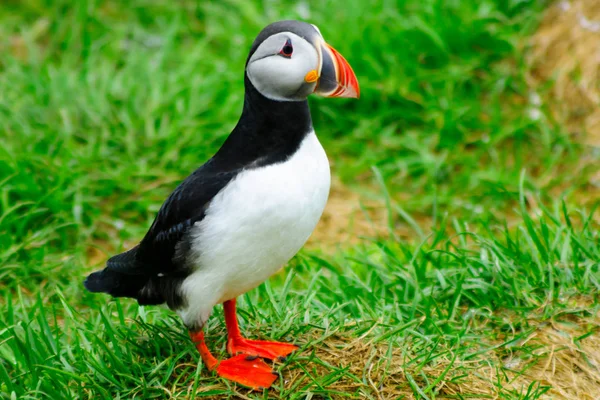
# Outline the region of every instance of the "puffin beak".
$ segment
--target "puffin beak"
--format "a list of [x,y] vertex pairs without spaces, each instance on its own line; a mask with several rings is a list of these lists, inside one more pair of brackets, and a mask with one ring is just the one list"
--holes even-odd
[[323,41],[320,45],[321,49],[321,66],[316,88],[315,93],[325,97],[335,97],[358,98],[360,93],[358,82],[355,74],[350,66],[343,56],[335,49]]

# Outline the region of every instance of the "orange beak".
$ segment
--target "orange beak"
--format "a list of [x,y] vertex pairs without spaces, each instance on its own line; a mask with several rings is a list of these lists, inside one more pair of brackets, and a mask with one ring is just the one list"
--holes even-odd
[[315,91],[318,94],[325,97],[335,97],[358,98],[360,94],[359,85],[355,74],[349,64],[340,53],[328,44],[323,42],[321,46],[321,65],[320,74]]

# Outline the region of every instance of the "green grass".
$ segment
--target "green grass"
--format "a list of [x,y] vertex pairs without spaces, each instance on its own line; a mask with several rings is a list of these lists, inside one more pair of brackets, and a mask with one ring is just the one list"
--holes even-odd
[[[583,310],[569,299],[594,296],[600,283],[600,249],[593,207],[579,199],[594,165],[582,168],[577,176],[564,172],[579,164],[586,149],[574,144],[536,98],[548,89],[527,86],[527,38],[534,30],[545,5],[534,1],[380,1],[368,5],[358,1],[297,5],[293,2],[229,1],[219,5],[192,1],[10,1],[0,9],[0,257],[0,391],[2,398],[190,398],[248,393],[206,372],[180,321],[170,311],[84,292],[81,282],[87,273],[102,266],[103,259],[140,239],[166,196],[182,178],[212,155],[237,121],[243,97],[243,67],[250,43],[263,26],[279,18],[306,18],[319,26],[325,38],[349,60],[362,84],[360,101],[311,99],[314,123],[338,176],[354,189],[388,203],[390,235],[336,250],[305,249],[284,272],[240,299],[241,328],[253,337],[295,340],[303,348],[280,368],[287,378],[259,397],[313,398],[353,396],[375,398],[381,385],[399,395],[430,399],[451,397],[445,387],[472,379],[478,368],[492,364],[498,379],[488,385],[502,399],[538,399],[551,388],[541,383],[515,388],[509,383],[526,369],[515,371],[498,361],[512,353],[531,363],[544,357],[524,339],[538,327],[531,321],[559,321],[566,314],[585,319],[599,310],[595,301]],[[328,343],[348,343],[357,338],[381,352],[353,369],[323,355]],[[222,357],[225,344],[222,317],[217,309],[207,328],[209,341]],[[398,226],[408,226],[413,238],[400,241],[395,232]],[[370,367],[383,371],[372,386],[368,380]],[[339,389],[341,382],[353,382],[352,389]]]

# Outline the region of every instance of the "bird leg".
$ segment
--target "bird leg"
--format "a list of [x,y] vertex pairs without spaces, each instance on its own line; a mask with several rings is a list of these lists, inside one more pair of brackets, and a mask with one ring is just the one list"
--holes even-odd
[[203,331],[195,332],[190,331],[190,335],[198,350],[204,363],[210,371],[215,371],[219,376],[255,390],[262,390],[271,386],[278,376],[263,360],[244,354],[238,355],[226,360],[220,361],[215,358],[210,352],[206,345]]
[[298,349],[296,345],[271,341],[250,340],[242,337],[239,328],[236,315],[236,298],[223,303],[225,318],[228,335],[227,349],[229,353],[233,355],[238,353],[265,358],[273,360],[284,360],[287,355]]

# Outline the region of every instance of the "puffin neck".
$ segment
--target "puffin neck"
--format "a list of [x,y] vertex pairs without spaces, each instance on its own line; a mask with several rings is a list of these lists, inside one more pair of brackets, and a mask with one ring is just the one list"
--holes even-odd
[[214,158],[228,160],[230,166],[243,167],[250,164],[256,167],[284,161],[296,152],[304,138],[313,130],[309,107],[307,100],[299,101],[277,101],[266,98],[256,89],[246,76],[245,81],[245,96],[242,114],[236,126]]

